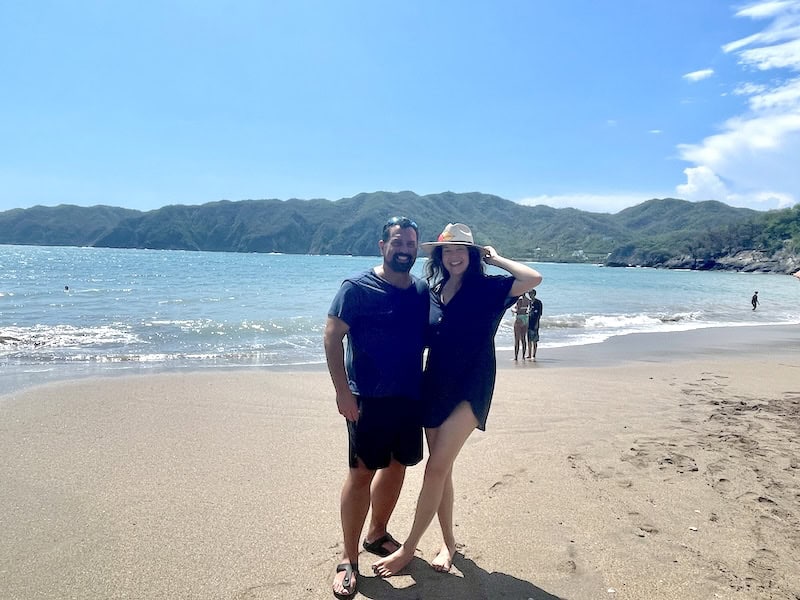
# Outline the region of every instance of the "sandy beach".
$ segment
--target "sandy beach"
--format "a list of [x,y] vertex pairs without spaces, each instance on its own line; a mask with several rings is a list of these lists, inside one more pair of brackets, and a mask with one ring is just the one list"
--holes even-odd
[[[800,327],[746,327],[624,337],[600,345],[540,351],[539,362],[515,364],[504,354],[487,431],[473,434],[456,464],[456,529],[461,549],[451,574],[437,574],[426,564],[438,548],[438,531],[432,525],[406,574],[385,581],[371,575],[372,555],[361,553],[359,598],[398,600],[425,599],[765,599],[798,600],[800,588]],[[335,408],[329,375],[323,369],[302,371],[214,371],[81,380],[44,385],[0,397],[0,599],[191,599],[331,598],[331,580],[341,549],[337,496],[346,471],[346,431]],[[408,531],[422,475],[421,466],[411,469],[390,529],[400,539]]]

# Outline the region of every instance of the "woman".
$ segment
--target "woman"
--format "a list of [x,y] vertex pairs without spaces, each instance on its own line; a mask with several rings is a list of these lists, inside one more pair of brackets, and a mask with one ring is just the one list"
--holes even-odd
[[519,351],[521,345],[523,358],[524,360],[527,348],[527,335],[529,320],[530,301],[526,295],[522,295],[517,300],[512,310],[515,316],[513,327],[514,331],[514,360],[518,361]]
[[[424,532],[437,512],[443,536],[442,548],[432,562],[433,569],[443,572],[450,571],[456,548],[453,527],[454,493],[452,479],[453,464],[462,446],[475,428],[484,430],[494,387],[496,370],[494,336],[505,311],[514,304],[517,298],[540,283],[542,278],[538,272],[522,264],[502,257],[490,246],[482,247],[474,244],[471,230],[464,223],[448,224],[436,242],[421,244],[422,249],[432,255],[424,268],[431,287],[431,335],[428,359],[423,380],[422,398],[426,406],[424,421],[429,449],[429,454],[411,533],[397,551],[375,563],[372,568],[379,576],[388,577],[396,574],[409,563]],[[506,270],[510,275],[486,276],[483,263]]]

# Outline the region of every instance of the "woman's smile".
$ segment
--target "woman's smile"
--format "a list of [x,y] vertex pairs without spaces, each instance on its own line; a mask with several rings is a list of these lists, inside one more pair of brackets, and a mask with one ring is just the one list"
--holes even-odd
[[452,275],[462,273],[465,271],[469,264],[469,252],[467,246],[461,245],[445,245],[442,250],[442,257],[444,266]]

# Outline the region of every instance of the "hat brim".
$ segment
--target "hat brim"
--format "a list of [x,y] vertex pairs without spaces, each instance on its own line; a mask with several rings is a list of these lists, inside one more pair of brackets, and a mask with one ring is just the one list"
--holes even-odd
[[477,248],[481,252],[485,252],[485,247],[483,246],[468,242],[458,241],[450,241],[440,242],[428,242],[420,244],[420,249],[424,252],[428,254],[435,248],[440,246],[449,245],[457,245]]

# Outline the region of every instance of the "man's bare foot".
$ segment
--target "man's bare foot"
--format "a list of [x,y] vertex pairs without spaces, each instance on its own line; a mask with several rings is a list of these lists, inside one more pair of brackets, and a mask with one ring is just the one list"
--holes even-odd
[[390,577],[398,573],[409,564],[414,555],[413,550],[408,550],[402,545],[397,551],[373,564],[372,569],[379,577]]
[[449,572],[452,566],[453,558],[455,552],[455,548],[451,551],[444,543],[441,550],[431,563],[432,568],[438,572],[446,573]]

